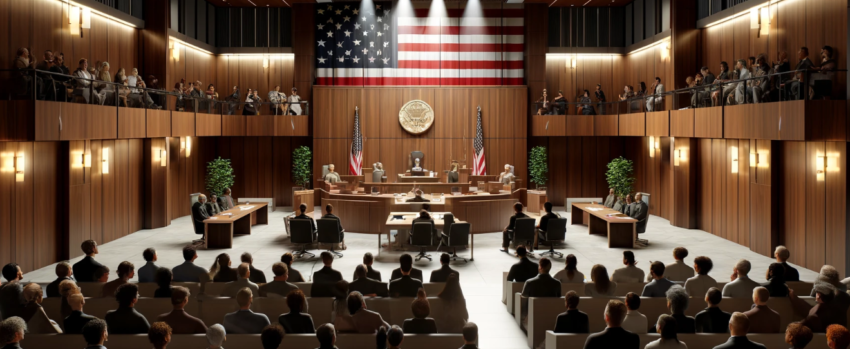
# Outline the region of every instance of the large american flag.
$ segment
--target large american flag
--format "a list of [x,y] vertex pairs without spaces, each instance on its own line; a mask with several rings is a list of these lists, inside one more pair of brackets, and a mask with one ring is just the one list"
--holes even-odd
[[353,137],[350,154],[349,164],[350,164],[349,171],[351,175],[362,175],[362,155],[363,145],[359,119],[359,108],[355,108],[355,117]]
[[316,8],[316,35],[317,85],[357,85],[361,86],[398,85],[523,85],[524,15],[523,4],[446,2],[377,2],[366,1],[359,3],[318,4]]
[[486,175],[486,166],[484,146],[483,139],[483,133],[481,113],[481,107],[478,105],[477,119],[476,134],[473,143],[474,152],[473,157],[473,175]]

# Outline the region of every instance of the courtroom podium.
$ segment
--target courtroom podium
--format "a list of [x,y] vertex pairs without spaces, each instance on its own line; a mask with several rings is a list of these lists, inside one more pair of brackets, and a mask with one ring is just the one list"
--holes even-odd
[[304,190],[293,190],[292,197],[292,203],[293,211],[297,211],[298,208],[302,203],[306,205],[308,210],[307,212],[312,212],[315,205],[315,201],[314,197],[315,191],[306,189]]

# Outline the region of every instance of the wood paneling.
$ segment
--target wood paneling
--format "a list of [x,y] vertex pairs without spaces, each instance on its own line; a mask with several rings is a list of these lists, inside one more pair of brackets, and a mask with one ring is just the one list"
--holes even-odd
[[646,135],[646,113],[637,113],[635,114],[623,114],[619,115],[619,136],[642,136]]
[[661,136],[665,137],[670,135],[670,121],[668,112],[650,112],[646,114],[646,136]]
[[222,115],[222,123],[221,130],[222,136],[246,136],[246,120],[247,116],[241,115]]
[[[156,154],[163,149],[168,149],[167,138],[146,138],[142,147],[143,153],[144,197],[144,212],[143,227],[147,229],[151,229],[163,227],[168,225],[170,220],[168,215],[170,208],[167,204],[167,193],[171,190],[170,185],[172,184],[168,178],[168,164],[164,168]],[[166,187],[168,190],[161,190]]]
[[694,137],[699,138],[723,138],[723,107],[709,107],[707,108],[700,108],[694,109]]
[[[589,136],[594,135],[595,120],[600,116],[580,115],[568,115],[564,117],[566,121],[564,135],[569,136]],[[601,116],[606,118],[606,127],[610,128],[610,116]],[[558,126],[558,116],[552,116],[555,122],[556,131]]]
[[191,112],[171,112],[171,137],[195,136],[195,114]]
[[118,113],[115,107],[92,105],[84,105],[84,110],[86,118],[85,123],[86,132],[85,139],[114,139],[118,138],[118,128],[117,121]]
[[599,136],[616,136],[619,134],[618,115],[597,115],[593,116],[594,120],[594,135]]
[[200,137],[201,136],[221,136],[222,132],[222,116],[217,114],[212,114],[199,113],[195,114],[196,122],[196,135]]
[[670,136],[677,137],[694,137],[694,109],[686,109],[684,110],[674,110],[670,111]]
[[818,180],[817,175],[817,157],[826,155],[825,143],[821,142],[806,142],[806,159],[805,163],[806,173],[806,182],[805,187],[806,191],[805,202],[806,221],[805,225],[806,231],[805,239],[806,245],[806,266],[824,265],[825,261],[825,253],[826,243],[825,208],[826,185],[825,181]]
[[698,145],[697,140],[692,138],[676,138],[674,143],[673,152],[674,159],[678,157],[679,166],[673,166],[673,215],[671,221],[672,225],[689,229],[697,227],[697,203],[696,199],[697,189],[696,190]]
[[124,139],[133,138],[146,138],[146,113],[145,109],[123,108],[118,108],[118,138]]
[[847,142],[826,142],[825,154],[827,158],[828,165],[825,175],[825,204],[824,208],[825,220],[825,264],[832,265],[836,267],[841,275],[845,274],[848,267],[847,248],[848,239],[846,235],[847,227],[847,175],[841,173],[847,170]]
[[275,120],[276,116],[272,115],[248,115],[247,118],[247,136],[270,136],[274,135],[275,127]]
[[[847,102],[843,100],[831,100],[829,101],[809,101],[805,102],[805,110],[802,115],[805,119],[805,139],[811,141],[844,141],[848,139],[846,134],[847,126],[846,121],[847,109],[846,111]],[[792,124],[791,127],[798,126]],[[780,132],[784,136],[784,132]]]
[[60,117],[63,104],[58,102],[38,101],[35,107],[35,139],[41,141],[59,140],[60,136]]
[[171,111],[163,110],[146,110],[146,138],[157,138],[166,137],[171,135]]

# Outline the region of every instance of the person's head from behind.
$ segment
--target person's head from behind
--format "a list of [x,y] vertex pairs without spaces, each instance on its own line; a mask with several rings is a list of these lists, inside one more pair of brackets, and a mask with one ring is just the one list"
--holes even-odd
[[220,324],[215,324],[207,328],[206,333],[206,338],[210,348],[220,348],[226,340],[226,331],[224,327]]
[[625,299],[625,303],[629,311],[636,310],[640,308],[641,303],[641,299],[639,295],[633,292],[630,292],[626,295]]
[[411,304],[411,308],[413,316],[418,319],[423,319],[427,318],[430,314],[430,304],[426,298],[421,298],[417,297]]
[[785,263],[790,257],[790,251],[785,247],[786,246],[780,245],[776,247],[774,252],[774,256],[777,262],[781,263]]
[[703,76],[707,75],[710,71],[709,67],[705,66],[703,66],[702,68],[701,66],[700,72],[701,72]]
[[451,256],[447,253],[442,253],[440,257],[440,263],[443,265],[449,265],[451,260]]
[[847,349],[850,344],[850,331],[842,325],[838,324],[833,324],[828,326],[826,330],[827,344],[830,349]]
[[785,277],[785,266],[781,263],[771,263],[768,268],[766,272],[766,280],[769,280],[780,283],[784,283]]
[[770,298],[770,294],[767,288],[759,286],[753,289],[753,303],[758,306],[765,306]]
[[420,211],[419,216],[420,218],[427,219],[431,219],[431,217],[428,211],[424,209]]
[[635,259],[634,252],[630,251],[624,251],[623,254],[623,264],[631,266],[635,264]]
[[71,276],[72,274],[72,269],[71,265],[67,262],[63,261],[58,263],[57,264],[55,268],[55,273],[58,278],[66,278]]
[[403,275],[408,275],[412,269],[413,262],[413,258],[410,254],[404,253],[406,254],[403,254],[399,257],[400,269]]
[[607,272],[607,268],[603,265],[599,264],[595,264],[591,270],[591,280],[595,283],[603,283],[607,284],[609,280],[609,277]]
[[72,294],[67,297],[67,302],[73,311],[82,311],[85,304],[85,300],[84,296],[80,293],[74,293],[76,294]]
[[822,304],[829,303],[834,299],[837,290],[834,286],[827,284],[816,284],[814,287],[815,297],[817,302]]
[[307,205],[303,203],[299,205],[299,210],[301,214],[306,214],[307,209]]
[[367,266],[371,266],[372,265],[374,261],[374,257],[370,252],[366,252],[363,257],[363,264]]
[[285,333],[283,327],[276,323],[266,326],[262,331],[260,337],[263,349],[277,349],[280,345],[283,340]]
[[306,297],[303,291],[299,289],[295,289],[289,293],[286,297],[286,303],[292,313],[300,313],[306,310],[306,306],[307,302]]
[[94,255],[98,253],[98,249],[97,244],[94,240],[85,240],[81,245],[81,249],[84,253],[85,255],[90,256]]
[[14,263],[8,263],[3,267],[2,272],[3,277],[8,281],[22,280],[22,273],[21,269],[18,264]]
[[544,208],[545,212],[550,213],[552,213],[553,205],[551,202],[548,201],[544,203]]
[[253,295],[251,289],[246,286],[238,291],[236,297],[237,303],[241,309],[248,309],[251,307],[253,300]]
[[700,275],[707,275],[713,267],[713,262],[709,257],[703,256],[699,256],[694,259],[694,270]]
[[792,349],[803,349],[810,343],[813,338],[813,334],[810,328],[806,326],[801,322],[793,322],[788,325],[786,329],[785,336],[785,343],[792,345]]
[[583,89],[583,93],[582,96],[585,97],[589,97],[589,91],[585,89],[584,91]]
[[150,327],[148,334],[148,338],[151,344],[156,348],[165,348],[170,341],[171,341],[172,329],[167,323],[163,322],[154,322]]
[[285,252],[281,257],[281,262],[286,264],[288,266],[287,267],[291,268],[291,265],[294,258],[291,252]]
[[673,256],[675,260],[679,261],[683,261],[688,255],[688,250],[684,247],[677,247],[673,249]]
[[16,343],[22,341],[27,330],[27,324],[22,318],[15,316],[0,321],[0,343],[7,344]]
[[365,302],[362,295],[359,291],[353,291],[348,294],[347,300],[347,307],[351,315],[354,315],[358,311],[363,308],[365,308]]
[[[336,340],[336,334],[334,325],[330,323],[326,323],[316,328],[316,336],[321,348],[330,347],[334,347]],[[263,348],[266,349],[273,349],[271,348]]]
[[524,245],[518,245],[516,249],[516,253],[519,257],[523,258],[526,257],[527,253],[527,250]]
[[392,325],[392,326],[387,333],[387,341],[391,349],[395,349],[399,347],[403,341],[404,337],[404,333],[402,329],[397,325]]
[[197,257],[197,252],[194,247],[188,246],[182,250],[184,261],[189,262],[193,262]]
[[738,278],[739,277],[747,276],[749,272],[751,269],[751,264],[748,260],[744,259],[740,259],[736,264],[735,268],[734,266],[734,271]]
[[[331,204],[327,204],[325,207],[325,210],[327,214],[331,214],[333,211],[333,206]],[[330,167],[330,170],[333,171],[333,167]]]
[[677,323],[676,319],[672,316],[667,314],[663,314],[659,316],[657,321],[656,328],[657,332],[661,335],[662,340],[673,340],[678,342],[677,333]]
[[355,279],[358,279],[366,277],[368,269],[368,267],[364,264],[358,264],[355,269],[355,274],[354,272]]
[[321,258],[324,266],[331,267],[333,263],[334,257],[331,253],[327,251],[323,251],[320,255]]
[[604,316],[608,327],[620,327],[627,312],[627,309],[624,303],[618,300],[610,300],[607,305],[605,309]]
[[516,202],[513,206],[514,211],[517,213],[521,213],[523,209],[523,207],[522,203],[518,202]]
[[568,310],[572,310],[577,309],[578,304],[580,299],[576,292],[571,290],[572,291],[568,291],[565,295],[565,306]]
[[97,267],[94,274],[95,280],[99,282],[107,282],[110,270],[107,266],[103,265],[102,265],[98,267]]
[[684,314],[688,307],[689,303],[689,296],[686,291],[682,286],[678,285],[673,285],[667,290],[666,294],[667,302],[667,306],[672,314]]
[[462,334],[465,344],[473,344],[477,341],[478,333],[478,327],[475,323],[470,321],[465,324],[462,330]]
[[133,307],[138,299],[138,285],[131,283],[126,283],[128,284],[123,284],[118,287],[115,292],[115,298],[118,303],[119,307]]
[[343,300],[347,299],[349,292],[349,282],[345,280],[338,280],[334,285],[334,294],[337,299]]
[[288,268],[286,264],[282,262],[277,262],[272,266],[272,270],[275,276],[275,281],[286,281],[288,278]]
[[173,274],[171,270],[167,268],[161,267],[156,270],[155,276],[155,280],[157,284],[160,288],[166,288],[170,287],[170,285],[173,279]]
[[244,252],[240,257],[241,262],[243,263],[247,263],[249,266],[252,265],[253,261],[253,259],[252,255],[248,252]]
[[727,72],[729,70],[728,63],[726,61],[722,61],[720,64],[721,73],[722,72]]
[[666,268],[664,264],[659,261],[655,261],[651,263],[650,268],[650,272],[653,277],[657,279],[660,279],[664,277],[665,268]]
[[80,294],[80,289],[77,285],[75,281],[71,280],[65,280],[59,283],[59,292],[61,296],[66,298],[73,294]]
[[707,291],[705,297],[705,301],[709,307],[717,307],[722,300],[722,294],[721,290],[716,287],[710,287]]
[[541,257],[538,263],[538,270],[539,274],[549,274],[552,265],[550,260],[545,257]]
[[645,82],[643,81],[642,80],[639,84],[640,88],[640,91],[646,91],[647,87]]
[[33,303],[40,304],[43,300],[43,291],[40,285],[34,283],[30,283],[23,287],[23,297],[26,303]]
[[744,314],[740,312],[734,312],[731,317],[729,323],[729,328],[731,336],[745,336],[748,332],[750,324],[748,317]]
[[250,265],[247,263],[241,263],[237,268],[237,273],[239,278],[242,279],[248,279],[250,276]]
[[172,288],[171,302],[173,307],[176,309],[183,309],[188,302],[190,296],[190,292],[188,288],[181,286],[177,286]]
[[81,330],[84,339],[89,346],[103,345],[103,343],[107,340],[108,336],[108,332],[107,325],[105,321],[101,319],[96,318],[89,321],[85,324]]
[[143,252],[143,258],[144,258],[146,262],[152,262],[157,261],[157,254],[155,249],[153,248],[146,248]]

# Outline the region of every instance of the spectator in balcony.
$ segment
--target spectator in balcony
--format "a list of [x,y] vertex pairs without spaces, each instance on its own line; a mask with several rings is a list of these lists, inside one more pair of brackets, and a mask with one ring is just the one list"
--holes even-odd
[[654,95],[647,98],[646,107],[647,105],[647,111],[654,111],[657,105],[663,102],[663,97],[662,95],[665,91],[664,86],[661,82],[661,78],[656,76],[655,81],[651,87],[651,90]]
[[831,82],[834,78],[835,74],[835,70],[837,67],[836,63],[833,59],[833,50],[831,46],[824,46],[820,52],[821,58],[820,67],[812,68],[818,72],[813,73],[809,82],[810,88],[810,95],[814,98],[829,98],[832,94],[832,87]]
[[538,108],[537,115],[546,115],[548,114],[550,102],[548,98],[548,94],[546,89],[543,89],[542,94],[542,96],[534,103],[538,105]]
[[608,101],[607,100],[604,93],[601,88],[601,84],[596,84],[595,96],[597,100],[599,108],[598,109],[600,113],[604,115],[606,110],[606,105],[604,104]]
[[233,115],[239,102],[240,98],[239,86],[233,86],[232,93],[225,98],[227,102],[228,106],[227,110],[225,111],[226,115]]
[[120,68],[116,74],[114,80],[114,82],[121,85],[116,85],[117,89],[116,95],[119,100],[119,105],[129,107],[128,101],[128,97],[131,91],[128,86],[128,79],[124,68]]
[[717,76],[714,82],[718,87],[712,89],[711,100],[712,98],[712,106],[717,106],[721,105],[722,100],[732,91],[732,85],[721,85],[732,80],[732,76],[730,74],[727,61],[721,62],[720,72]]
[[[702,76],[697,83],[697,86],[706,86],[710,85],[714,83],[715,77],[710,71],[707,66],[703,66],[700,70],[699,76]],[[699,104],[709,93],[709,88],[702,88],[695,90],[691,98],[691,108],[697,108]]]
[[[746,81],[744,80],[752,78],[752,74],[747,68],[746,63],[743,59],[739,59],[736,63],[736,69],[738,72],[738,79],[742,81],[737,84],[735,91],[735,104],[746,104],[747,87],[751,81]],[[730,95],[730,101],[731,99],[731,93]]]
[[592,101],[589,95],[589,91],[584,89],[583,95],[579,97],[578,113],[582,115],[597,115],[592,104]]
[[553,107],[558,108],[554,111],[556,115],[566,115],[567,105],[568,102],[564,95],[562,90],[558,90],[558,96],[556,96],[553,100]]
[[212,113],[215,105],[215,101],[219,100],[219,94],[216,92],[214,84],[209,84],[207,89],[205,92],[205,97],[208,101],[205,102],[206,104],[205,108],[208,113]]
[[787,57],[787,52],[783,51],[779,51],[777,54],[777,59],[773,64],[773,69],[775,74],[781,74],[776,76],[774,84],[775,87],[778,91],[784,83],[791,79],[791,75],[787,74],[783,74],[790,71],[790,64]]
[[291,93],[288,99],[289,103],[289,107],[292,115],[302,115],[302,109],[300,104],[301,100],[301,96],[297,94],[298,90],[295,86],[291,89]]
[[802,99],[804,95],[802,82],[805,77],[804,74],[806,74],[805,70],[810,70],[813,66],[812,61],[808,58],[809,52],[807,47],[801,47],[798,51],[798,57],[799,61],[794,69],[797,71],[792,79],[780,85],[781,88],[786,88],[786,91],[790,91],[791,97],[796,100]]
[[113,85],[109,84],[113,82],[113,78],[110,72],[111,65],[107,62],[102,62],[99,70],[96,79],[106,82],[104,85],[104,83],[98,84],[101,85],[100,91],[102,91],[106,97],[106,101],[113,101],[115,94],[115,90]]
[[766,98],[770,91],[769,82],[769,78],[765,77],[770,73],[770,66],[766,64],[765,58],[760,54],[754,67],[755,71],[753,76],[758,79],[751,80],[747,83],[746,94],[752,96],[752,103],[761,103]]
[[79,61],[78,69],[73,74],[76,80],[75,96],[81,96],[85,101],[85,103],[90,103],[102,105],[104,101],[105,95],[98,92],[92,88],[92,84],[94,77],[91,73],[88,72],[88,60],[84,58]]
[[248,94],[245,101],[245,105],[243,107],[243,115],[259,115],[259,107],[262,100],[259,96],[258,90],[254,90],[249,88],[248,90]]
[[[42,78],[34,75],[32,71],[36,68],[35,58],[27,48],[20,48],[17,52],[17,56],[13,65],[14,69],[21,71],[19,75],[19,83],[24,93],[27,94],[31,92],[34,87],[37,96],[42,100]],[[28,69],[31,72],[23,72]]]
[[[152,90],[164,90],[158,83],[158,79],[153,75],[149,75],[146,80],[148,88]],[[155,103],[156,104],[161,106],[165,104],[162,99],[163,95],[160,93],[150,91],[148,92],[153,95],[151,96]]]
[[68,87],[66,83],[71,79],[67,76],[71,74],[68,68],[64,63],[64,54],[61,53],[55,56],[54,64],[50,67],[50,71],[53,73],[66,75],[64,76],[56,75],[52,76],[55,83],[55,97],[48,96],[51,100],[60,101],[67,101],[68,91]]
[[282,115],[286,114],[285,112],[287,103],[281,103],[282,101],[286,101],[287,99],[286,95],[280,91],[280,85],[276,85],[274,89],[268,93],[268,99],[271,103],[270,108],[274,115]]
[[139,103],[150,109],[160,109],[161,107],[155,104],[153,100],[149,94],[146,90],[147,86],[145,82],[140,75],[137,68],[132,68],[131,75],[128,80],[130,82],[130,86],[135,88],[132,89],[133,94],[137,95],[137,99]]
[[177,95],[176,98],[175,111],[183,111],[184,109],[184,103],[185,105],[184,96],[185,96],[183,84],[182,82],[177,82],[179,83],[175,83],[174,90],[173,88],[172,93]]

